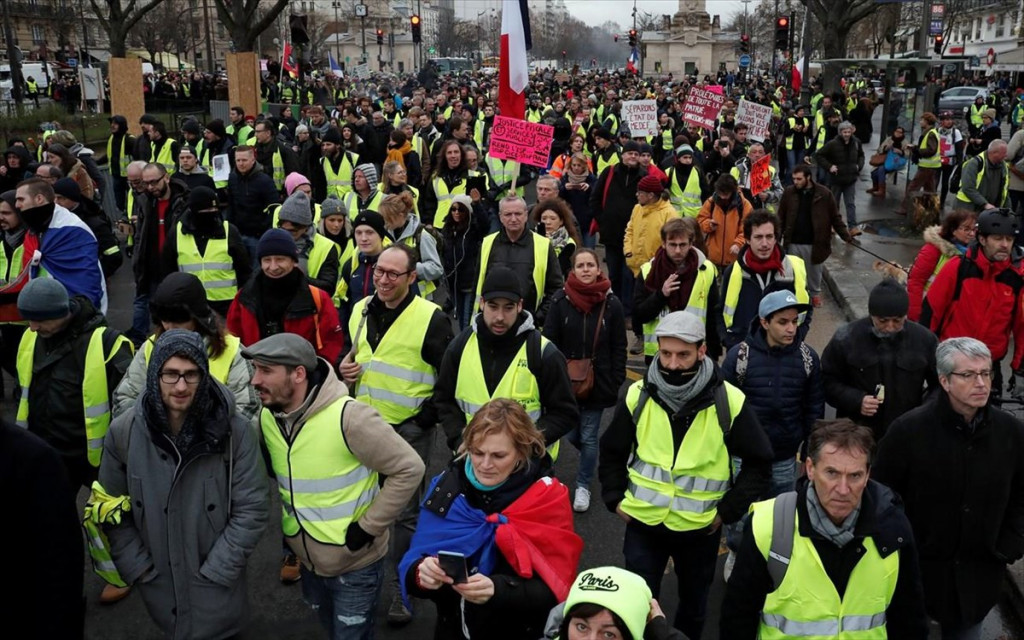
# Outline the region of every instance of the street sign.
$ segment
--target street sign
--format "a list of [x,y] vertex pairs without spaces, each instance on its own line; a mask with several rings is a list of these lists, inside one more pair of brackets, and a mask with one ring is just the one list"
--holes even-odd
[[932,36],[942,35],[943,31],[943,20],[934,20],[930,20],[929,35]]
[[751,63],[751,56],[748,54],[742,54],[739,59],[739,66],[742,68],[748,68]]
[[436,53],[436,49],[433,47],[429,47],[428,49],[428,53],[432,55]]
[[73,68],[77,66],[78,62],[77,58],[67,58],[66,62],[69,66]]
[[932,19],[940,19],[944,17],[945,9],[944,5],[940,4],[933,4],[931,7],[931,15]]
[[969,62],[969,66],[973,67],[977,67],[980,66],[980,57],[978,56],[971,56]]
[[364,64],[357,65],[352,68],[352,75],[357,79],[364,79],[370,77],[370,71],[368,66],[365,62]]

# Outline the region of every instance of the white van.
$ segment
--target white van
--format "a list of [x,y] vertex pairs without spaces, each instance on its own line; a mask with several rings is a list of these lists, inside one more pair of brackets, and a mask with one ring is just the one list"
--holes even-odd
[[[23,62],[21,66],[22,76],[24,80],[32,76],[41,91],[48,87],[47,77],[41,62]],[[12,87],[10,65],[8,64],[0,64],[0,89],[5,95],[9,93]],[[51,63],[47,63],[49,70],[50,78],[57,78],[57,68]]]

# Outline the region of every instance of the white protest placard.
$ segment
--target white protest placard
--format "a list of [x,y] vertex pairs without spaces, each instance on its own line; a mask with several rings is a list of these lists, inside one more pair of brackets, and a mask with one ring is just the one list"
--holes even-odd
[[740,100],[737,111],[735,121],[737,123],[743,123],[748,125],[748,137],[753,140],[762,142],[769,137],[769,126],[771,122],[772,112],[771,107],[745,100]]
[[226,182],[229,178],[231,169],[228,154],[220,154],[213,157],[213,180],[216,182]]
[[656,100],[640,100],[626,101],[622,103],[621,114],[623,120],[632,137],[651,136],[658,136],[658,117]]
[[354,65],[352,68],[352,74],[355,78],[360,79],[364,79],[369,78],[370,72],[368,63],[361,63],[363,64]]

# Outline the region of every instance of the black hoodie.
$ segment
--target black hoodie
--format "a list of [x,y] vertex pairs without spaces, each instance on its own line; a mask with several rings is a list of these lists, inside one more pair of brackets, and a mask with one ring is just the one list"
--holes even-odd
[[108,155],[107,159],[110,175],[114,178],[126,178],[121,172],[121,156],[122,142],[128,155],[134,153],[136,142],[134,137],[128,131],[128,124],[126,118],[120,115],[115,115],[110,120],[112,127],[117,128],[112,133],[108,140]]

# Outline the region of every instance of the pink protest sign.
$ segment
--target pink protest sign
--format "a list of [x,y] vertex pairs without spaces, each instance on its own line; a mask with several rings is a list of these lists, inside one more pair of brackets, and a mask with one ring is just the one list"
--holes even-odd
[[714,123],[724,102],[724,96],[720,95],[708,90],[692,87],[690,90],[683,108],[683,120],[696,126],[706,129],[714,129]]
[[491,131],[490,145],[488,151],[489,155],[499,159],[514,160],[523,164],[539,167],[547,167],[553,135],[553,126],[500,116],[496,116]]
[[720,85],[707,85],[707,89],[715,94],[724,95],[724,88]]

